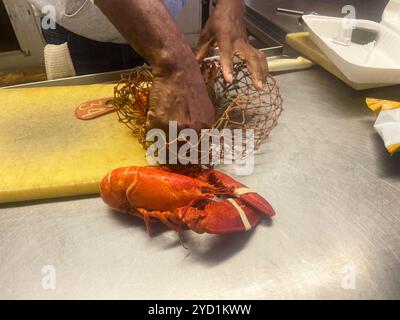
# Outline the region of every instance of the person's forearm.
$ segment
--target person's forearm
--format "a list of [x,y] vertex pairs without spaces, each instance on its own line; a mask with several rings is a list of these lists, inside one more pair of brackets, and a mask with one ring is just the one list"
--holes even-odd
[[217,0],[216,3],[217,5],[222,4],[240,4],[244,6],[245,6],[245,0]]
[[220,16],[225,16],[225,18],[229,18],[233,21],[232,23],[236,24],[239,26],[244,26],[244,19],[246,7],[245,6],[245,1],[243,0],[217,0],[216,5],[214,12],[218,18],[219,19],[223,18]]
[[193,63],[195,60],[191,50],[185,40],[183,35],[169,14],[161,0],[95,0],[95,3],[109,19],[135,50],[151,64],[155,73],[185,65],[187,63]]
[[243,10],[244,13],[245,9],[245,1],[243,0],[217,0],[216,5],[222,7],[226,8],[230,7],[234,7],[239,8]]

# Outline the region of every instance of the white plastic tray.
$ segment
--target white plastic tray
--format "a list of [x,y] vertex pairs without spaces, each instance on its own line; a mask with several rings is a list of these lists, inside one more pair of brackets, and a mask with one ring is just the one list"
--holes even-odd
[[[311,15],[305,15],[303,18],[309,29],[311,38],[316,44],[349,80],[358,84],[378,83],[385,84],[400,84],[400,0],[391,0],[385,9],[381,23],[377,23],[372,21]],[[335,39],[343,39],[347,37],[350,41],[351,32],[354,27],[359,27],[371,29],[378,31],[378,36],[375,42],[367,45],[362,45],[350,42],[346,46],[335,41]]]

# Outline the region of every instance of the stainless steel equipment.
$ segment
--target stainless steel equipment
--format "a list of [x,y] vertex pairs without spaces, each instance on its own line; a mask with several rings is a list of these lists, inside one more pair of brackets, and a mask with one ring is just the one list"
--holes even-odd
[[[364,105],[365,95],[397,99],[400,87],[382,88],[366,92],[355,92],[318,67],[305,71],[283,74],[276,77],[281,88],[285,103],[285,111],[279,125],[272,134],[262,153],[257,156],[254,175],[239,179],[270,200],[278,215],[271,221],[266,221],[252,232],[223,237],[185,233],[184,239],[187,250],[181,245],[175,232],[160,228],[154,237],[149,237],[142,222],[133,218],[115,215],[98,197],[69,199],[0,206],[0,298],[141,298],[190,299],[213,298],[232,299],[261,298],[347,298],[351,299],[384,298],[400,298],[400,216],[400,159],[398,155],[390,157],[372,127],[375,117]],[[55,290],[43,284],[50,270],[55,271]]]
[[8,28],[5,32],[13,33],[10,35],[13,39],[12,43],[13,45],[6,50],[1,50],[0,55],[0,71],[39,67],[44,66],[43,55],[43,45],[44,43],[37,23],[38,19],[35,12],[27,0],[2,0],[1,4],[6,11],[5,16],[2,18],[6,21]]

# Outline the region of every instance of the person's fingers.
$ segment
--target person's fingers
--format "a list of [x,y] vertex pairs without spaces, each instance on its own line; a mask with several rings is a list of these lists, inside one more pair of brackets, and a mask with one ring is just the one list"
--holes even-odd
[[207,57],[208,54],[210,50],[211,42],[213,40],[208,40],[210,41],[200,42],[195,50],[195,55],[197,60],[200,61]]
[[220,56],[220,60],[222,69],[222,71],[225,81],[229,83],[230,85],[233,81],[233,50],[231,42],[228,40],[222,40],[219,45]]
[[266,55],[262,52],[248,45],[248,47],[242,53],[243,59],[245,60],[251,76],[253,84],[257,89],[262,89],[265,81],[268,74],[268,67],[266,59]]
[[269,71],[268,67],[267,54],[259,50],[255,49],[258,53],[258,58],[260,62],[260,65],[262,73],[262,81],[266,81],[266,79],[268,75]]
[[213,38],[210,34],[209,30],[206,25],[203,29],[200,35],[200,36],[195,52],[196,59],[199,61],[203,60],[208,54],[213,40]]

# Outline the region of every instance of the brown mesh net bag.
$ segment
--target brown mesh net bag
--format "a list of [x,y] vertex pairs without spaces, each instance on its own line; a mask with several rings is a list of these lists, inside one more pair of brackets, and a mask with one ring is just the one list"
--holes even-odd
[[[213,103],[217,120],[211,129],[221,130],[226,129],[239,129],[251,131],[254,144],[254,150],[258,150],[268,137],[277,124],[283,109],[282,107],[283,101],[275,79],[269,75],[262,90],[256,90],[252,84],[251,77],[247,68],[243,62],[234,63],[232,84],[227,84],[224,79],[219,61],[204,61],[201,66],[202,73],[211,99]],[[143,66],[134,69],[131,73],[122,75],[122,79],[115,88],[115,97],[114,101],[120,121],[128,127],[146,150],[152,145],[146,141],[147,130],[145,126],[149,107],[149,95],[153,78],[150,67]],[[246,141],[243,137],[243,154],[246,154]],[[217,151],[223,159],[223,149]],[[202,137],[200,137],[198,144],[200,144]]]
[[146,127],[147,114],[150,106],[149,103],[149,96],[153,78],[150,67],[144,65],[136,68],[130,73],[125,73],[121,75],[121,80],[114,89],[114,105],[116,108],[120,122],[124,123],[143,146],[147,149],[146,136],[147,132]]

